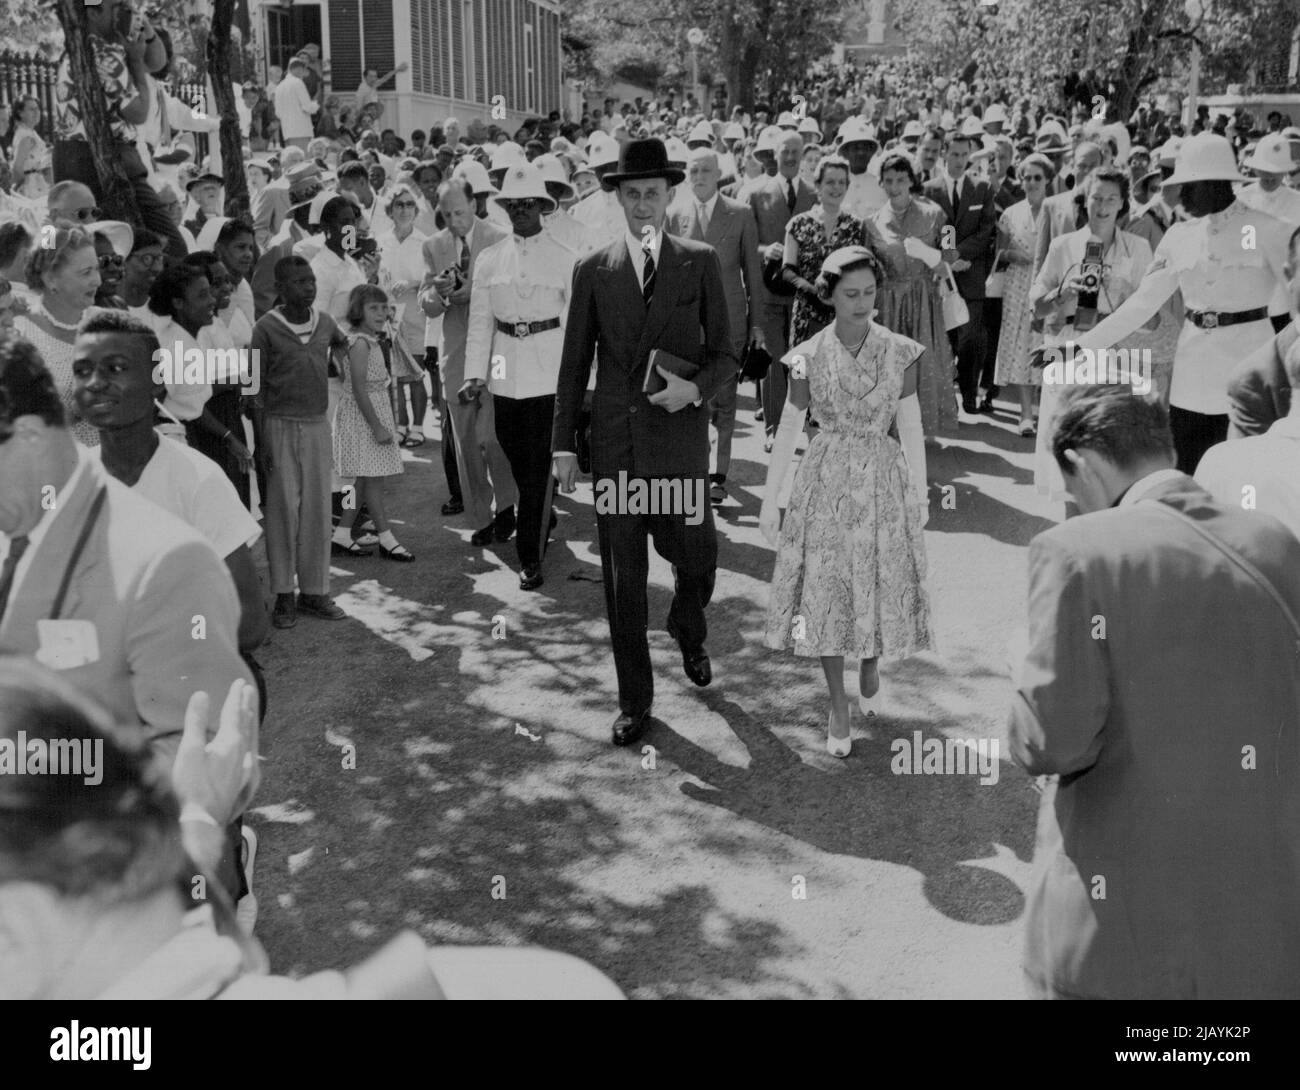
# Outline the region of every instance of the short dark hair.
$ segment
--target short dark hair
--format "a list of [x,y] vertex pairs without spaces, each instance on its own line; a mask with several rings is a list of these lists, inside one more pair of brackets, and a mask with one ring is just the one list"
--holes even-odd
[[208,278],[208,267],[189,261],[197,255],[191,254],[184,260],[166,265],[151,285],[148,301],[148,307],[151,312],[160,316],[174,317],[172,306],[173,300],[186,294],[195,281]]
[[1119,468],[1130,469],[1152,458],[1173,458],[1174,448],[1168,413],[1158,397],[1138,395],[1125,384],[1099,385],[1066,387],[1051,439],[1053,455],[1065,476],[1073,476],[1074,466],[1064,457],[1067,450],[1092,450]]
[[941,144],[944,143],[946,134],[943,129],[937,126],[930,126],[925,129],[921,139],[923,141],[931,139],[938,140]]
[[437,173],[439,182],[443,181],[444,175],[442,168],[438,166],[436,162],[432,160],[422,160],[417,166],[413,172],[413,178],[418,186],[420,177],[431,169]]
[[319,216],[319,221],[322,228],[336,224],[338,217],[344,209],[356,209],[355,205],[344,196],[339,195],[332,197],[324,203]]
[[255,230],[253,224],[242,218],[231,218],[220,228],[214,245],[221,246],[228,245],[241,235],[249,235],[255,237]]
[[[35,345],[10,331],[1,331],[0,336],[0,423],[0,437],[7,439],[10,429],[2,425],[11,424],[18,416],[35,415],[52,427],[65,427],[65,411],[53,379]],[[2,777],[6,780],[26,779],[31,777]]]
[[149,248],[162,247],[165,241],[161,236],[144,226],[135,228],[133,237],[132,254]]
[[364,181],[368,179],[368,169],[361,161],[351,161],[339,167],[337,174],[338,182],[359,178]]
[[886,172],[891,171],[904,173],[909,177],[911,186],[915,186],[918,180],[913,162],[909,155],[898,153],[886,155],[880,166],[879,175],[882,180]]
[[1092,172],[1087,183],[1092,187],[1099,183],[1109,183],[1114,184],[1119,188],[1121,197],[1121,207],[1117,216],[1126,215],[1130,208],[1130,179],[1128,173],[1113,167],[1102,167]]
[[15,260],[23,248],[31,246],[35,238],[22,223],[15,221],[0,224],[0,266],[7,266]]
[[292,270],[302,267],[310,268],[310,262],[300,255],[291,254],[278,260],[274,267],[274,278],[277,283],[281,283],[287,280]]
[[845,265],[837,272],[819,272],[814,285],[819,296],[824,300],[828,300],[839,282],[848,273],[867,268],[871,270],[878,286],[884,279],[884,272],[879,260],[869,249],[859,258]]
[[150,325],[127,311],[117,309],[93,308],[80,323],[77,330],[77,334],[110,333],[121,333],[142,337],[148,358],[152,361],[161,346],[156,332]]

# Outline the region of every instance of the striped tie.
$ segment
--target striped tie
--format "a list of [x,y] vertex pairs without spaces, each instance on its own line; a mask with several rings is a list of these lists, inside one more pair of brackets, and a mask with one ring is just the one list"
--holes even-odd
[[11,538],[9,544],[9,552],[0,568],[0,620],[4,616],[18,564],[25,552],[30,541],[26,536],[20,535]]
[[643,281],[643,297],[646,307],[650,306],[654,291],[654,284],[656,272],[656,267],[653,254],[653,244],[647,244],[642,247],[645,259]]

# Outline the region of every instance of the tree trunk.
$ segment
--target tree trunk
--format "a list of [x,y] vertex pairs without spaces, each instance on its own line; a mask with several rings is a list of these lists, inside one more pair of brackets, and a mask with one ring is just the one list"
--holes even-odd
[[1152,82],[1152,74],[1156,69],[1156,52],[1160,43],[1156,36],[1164,27],[1169,0],[1149,0],[1140,15],[1138,22],[1130,29],[1125,53],[1114,79],[1115,98],[1108,105],[1108,119],[1128,120],[1135,109],[1142,89]]
[[234,95],[230,60],[231,30],[234,13],[235,0],[214,0],[212,15],[212,31],[207,37],[207,69],[210,74],[217,116],[220,120],[219,136],[226,197],[225,213],[230,217],[248,219],[250,215],[250,201],[244,169],[241,131]]
[[143,225],[133,188],[120,158],[114,152],[116,142],[112,136],[106,101],[90,46],[85,0],[57,0],[56,15],[64,34],[72,79],[78,90],[78,105],[100,188],[99,204],[106,218],[124,221],[137,230]]

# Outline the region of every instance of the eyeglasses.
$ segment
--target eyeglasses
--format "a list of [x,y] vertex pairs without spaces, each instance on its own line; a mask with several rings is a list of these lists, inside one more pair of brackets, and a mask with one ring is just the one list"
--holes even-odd
[[1024,182],[1042,182],[1047,180],[1044,175],[1024,175],[1021,180]]
[[125,265],[125,260],[121,255],[115,254],[109,255],[101,255],[98,259],[98,264],[100,269],[115,268],[121,268]]
[[80,222],[84,223],[98,221],[102,215],[101,209],[97,207],[90,208],[82,208],[65,214],[73,216]]

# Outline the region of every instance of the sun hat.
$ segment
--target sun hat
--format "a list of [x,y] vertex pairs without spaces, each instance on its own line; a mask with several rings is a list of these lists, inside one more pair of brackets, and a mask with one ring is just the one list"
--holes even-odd
[[537,157],[531,164],[540,171],[546,184],[561,186],[567,192],[559,198],[561,201],[570,199],[576,194],[563,164],[555,154],[546,154]]
[[1253,150],[1243,158],[1242,165],[1246,168],[1265,173],[1289,174],[1297,168],[1291,157],[1290,142],[1279,133],[1267,136],[1260,140]]
[[1219,180],[1233,182],[1241,182],[1249,180],[1239,172],[1230,142],[1224,137],[1211,132],[1203,132],[1185,141],[1177,157],[1174,174],[1164,182],[1167,187],[1178,186],[1191,182]]
[[544,174],[533,163],[521,162],[508,167],[500,193],[493,198],[496,204],[503,205],[511,201],[532,199],[544,203],[543,212],[554,212],[558,206],[558,202],[547,193]]

